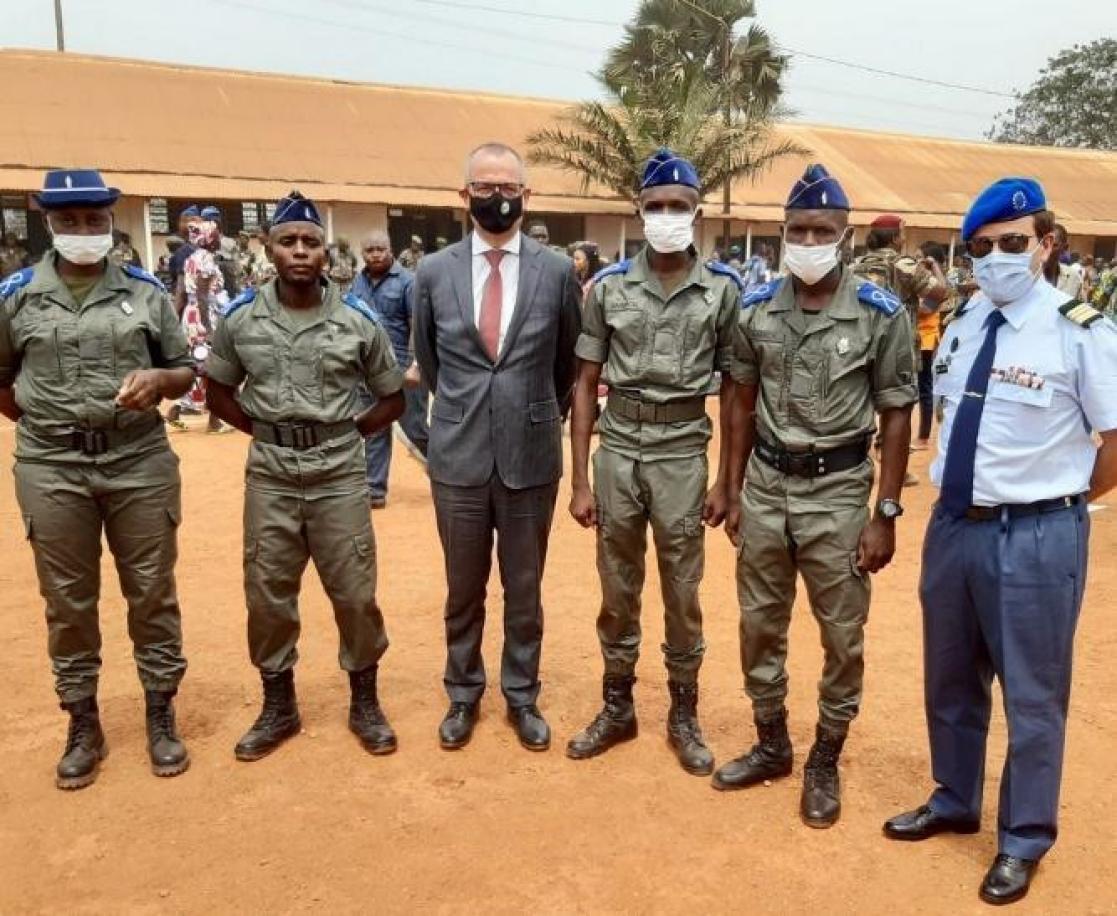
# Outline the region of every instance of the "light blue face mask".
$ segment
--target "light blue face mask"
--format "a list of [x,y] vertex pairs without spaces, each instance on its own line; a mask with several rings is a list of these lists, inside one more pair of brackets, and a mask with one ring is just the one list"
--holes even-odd
[[1017,301],[1029,292],[1038,280],[1041,270],[1033,270],[1032,261],[1035,251],[1018,254],[1011,254],[995,250],[985,257],[973,259],[974,276],[982,291],[995,305],[1002,306]]

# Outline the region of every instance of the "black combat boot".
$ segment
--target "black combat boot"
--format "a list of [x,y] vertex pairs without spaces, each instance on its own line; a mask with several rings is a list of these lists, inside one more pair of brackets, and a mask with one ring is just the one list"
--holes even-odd
[[176,725],[173,701],[176,691],[145,691],[146,721],[149,754],[154,774],[161,777],[171,777],[181,774],[188,769],[190,761],[188,753],[176,730]]
[[838,762],[846,736],[828,731],[819,725],[816,731],[816,740],[810,751],[804,770],[804,781],[801,799],[801,817],[808,826],[826,829],[836,823],[840,815],[840,783],[838,771]]
[[302,725],[297,707],[292,668],[279,673],[261,672],[264,695],[263,706],[260,714],[248,732],[240,739],[235,748],[235,756],[241,761],[252,761],[260,759],[273,751],[289,738],[298,733]]
[[61,708],[69,712],[70,720],[66,747],[56,769],[56,784],[59,789],[74,790],[91,785],[96,779],[100,763],[107,754],[107,747],[99,720],[96,698],[90,697],[79,701],[61,704]]
[[787,709],[782,709],[764,718],[755,718],[755,724],[759,740],[748,752],[724,765],[715,773],[712,782],[714,788],[720,790],[742,789],[765,781],[790,775],[793,767],[793,751],[787,728]]
[[667,738],[684,770],[694,775],[707,776],[713,771],[714,759],[703,739],[697,716],[698,684],[684,684],[669,680],[668,684],[671,700],[667,723]]
[[397,738],[379,705],[377,691],[377,666],[373,665],[361,671],[348,673],[351,687],[351,702],[349,714],[349,728],[359,739],[365,750],[374,755],[384,755],[392,753],[397,750]]
[[587,728],[573,737],[568,743],[567,756],[573,759],[585,759],[603,753],[618,743],[634,739],[637,735],[638,729],[633,700],[633,686],[636,681],[635,676],[607,675],[603,678],[603,690],[604,706]]

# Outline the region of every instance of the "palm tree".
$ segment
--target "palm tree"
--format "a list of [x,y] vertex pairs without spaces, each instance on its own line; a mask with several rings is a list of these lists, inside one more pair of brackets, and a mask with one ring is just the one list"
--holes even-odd
[[788,113],[778,105],[786,58],[775,53],[766,32],[754,24],[745,35],[734,38],[733,25],[754,14],[754,0],[644,0],[623,41],[611,50],[598,77],[607,98],[604,102],[582,102],[565,113],[557,126],[537,131],[528,138],[531,161],[573,172],[581,177],[583,193],[594,183],[626,197],[636,192],[643,162],[659,146],[668,146],[695,162],[704,183],[703,193],[722,187],[727,194],[732,181],[756,176],[781,156],[805,153],[797,144],[772,138],[772,123]]
[[755,18],[755,0],[644,0],[633,22],[625,27],[625,39],[610,51],[599,76],[607,88],[619,95],[627,88],[649,82],[681,84],[699,77],[719,89],[714,109],[762,117],[774,111],[782,90],[781,81],[789,58],[776,52],[768,33],[754,22],[744,35],[735,36],[734,28],[742,20]]
[[528,138],[531,162],[570,171],[581,177],[583,194],[595,183],[625,198],[637,193],[644,162],[659,146],[668,146],[693,161],[703,182],[702,195],[738,178],[757,175],[781,156],[805,152],[791,141],[774,141],[769,121],[734,115],[728,125],[709,108],[717,89],[697,80],[655,95],[650,85],[605,102],[582,102],[560,116],[558,125],[537,131]]

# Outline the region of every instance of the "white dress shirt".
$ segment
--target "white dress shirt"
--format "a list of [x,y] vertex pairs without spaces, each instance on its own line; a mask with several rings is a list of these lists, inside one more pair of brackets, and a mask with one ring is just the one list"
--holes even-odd
[[[1098,451],[1090,432],[1117,429],[1117,326],[1104,318],[1085,328],[1066,318],[1057,310],[1069,297],[1041,279],[1020,299],[1001,308],[1006,321],[997,332],[997,349],[978,434],[973,495],[974,505],[1022,504],[1077,494],[1087,491]],[[976,293],[961,317],[948,325],[933,364],[935,396],[944,398],[944,417],[939,436],[939,453],[931,467],[931,483],[940,487],[953,421],[964,392],[968,374],[986,335],[985,322],[994,306],[984,294]]]
[[[519,284],[521,235],[518,232],[501,247],[505,253],[500,262],[502,286],[502,303],[498,344],[498,353],[503,349],[504,343],[516,304]],[[473,303],[473,313],[475,325],[479,326],[484,287],[491,270],[490,264],[484,253],[494,249],[476,231],[471,234]]]

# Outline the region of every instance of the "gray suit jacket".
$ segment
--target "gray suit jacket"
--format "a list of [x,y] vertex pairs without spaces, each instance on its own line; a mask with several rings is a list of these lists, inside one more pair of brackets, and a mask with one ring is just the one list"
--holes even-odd
[[487,482],[495,470],[506,487],[520,489],[553,483],[562,476],[562,419],[573,386],[576,362],[574,350],[581,326],[581,292],[570,260],[522,235],[517,300],[503,347],[495,364],[484,350],[474,319],[471,236],[421,260],[414,283],[414,355],[424,378],[434,395],[427,464],[431,480],[453,486],[479,486]]

